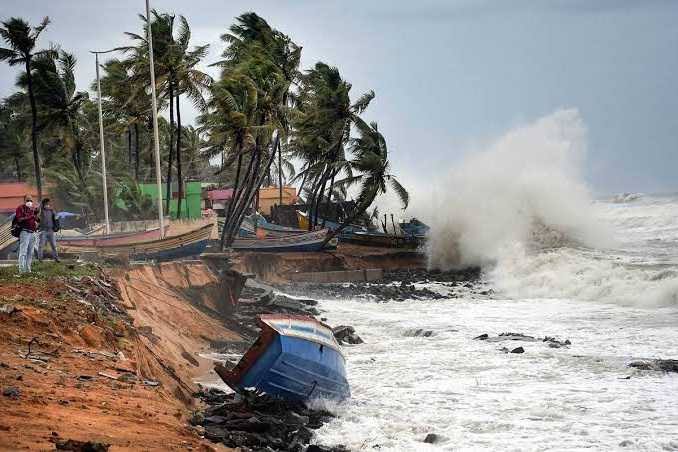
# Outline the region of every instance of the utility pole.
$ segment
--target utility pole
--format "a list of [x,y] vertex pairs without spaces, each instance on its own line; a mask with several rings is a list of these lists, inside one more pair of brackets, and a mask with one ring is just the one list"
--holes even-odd
[[158,197],[158,209],[160,232],[160,237],[164,239],[164,219],[162,201],[161,172],[158,123],[157,114],[157,104],[155,84],[154,63],[151,22],[149,0],[146,0],[147,36],[149,55],[152,102],[152,114],[155,157],[156,177]]
[[102,97],[100,80],[99,55],[101,53],[109,53],[115,51],[115,49],[111,50],[98,52],[96,51],[90,51],[95,54],[97,87],[98,95],[98,109],[99,123],[100,145],[102,174],[103,190],[104,204],[105,226],[106,234],[111,234],[110,226],[108,205],[107,182],[107,177],[104,132],[102,106]]

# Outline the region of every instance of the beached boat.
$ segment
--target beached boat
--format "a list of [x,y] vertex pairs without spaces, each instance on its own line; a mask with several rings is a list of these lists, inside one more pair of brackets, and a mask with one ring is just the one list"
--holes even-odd
[[415,237],[411,236],[388,234],[377,232],[366,232],[359,231],[346,234],[341,236],[341,241],[351,243],[368,246],[398,248],[416,248],[421,244],[420,240]]
[[178,235],[144,242],[123,244],[108,246],[95,246],[77,243],[71,243],[66,246],[61,246],[62,251],[72,253],[94,252],[106,255],[127,255],[130,259],[141,260],[167,260],[199,255],[205,250],[213,228],[213,224],[208,224],[192,231]]
[[327,245],[323,246],[323,243],[328,232],[327,228],[321,230],[281,236],[274,236],[259,238],[251,236],[236,238],[232,243],[231,248],[241,251],[266,251],[271,252],[294,251],[319,251],[325,248],[336,248],[337,243],[336,239],[331,240]]
[[[295,228],[287,227],[268,222],[261,216],[255,219],[251,217],[245,218],[241,224],[239,236],[242,237],[253,237],[257,236],[264,237],[282,237],[290,235],[307,233],[308,231]],[[255,226],[255,220],[256,222],[256,229]]]
[[[69,236],[62,236],[58,237],[58,244],[61,246],[87,246],[103,248],[107,247],[146,242],[160,239],[160,228],[153,228],[142,231],[137,231],[116,233],[101,235],[88,235],[68,237]],[[168,225],[165,229],[167,232]]]
[[302,400],[321,399],[342,400],[350,397],[350,389],[346,377],[344,355],[329,326],[310,317],[286,315],[261,315],[258,320],[262,330],[259,337],[234,368],[230,370],[220,364],[215,365],[216,372],[229,387],[238,392],[251,389],[288,400]]
[[3,223],[0,227],[0,255],[4,255],[11,250],[13,245],[17,242],[17,238],[11,235],[11,226],[12,222],[10,218]]

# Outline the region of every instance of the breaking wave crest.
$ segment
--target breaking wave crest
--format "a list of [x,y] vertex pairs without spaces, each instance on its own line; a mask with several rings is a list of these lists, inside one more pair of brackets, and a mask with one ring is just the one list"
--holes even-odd
[[475,153],[451,172],[442,185],[445,194],[437,199],[427,217],[432,225],[427,253],[430,268],[450,269],[471,265],[482,265],[489,280],[499,293],[514,298],[563,298],[645,306],[678,305],[678,262],[666,260],[678,253],[678,246],[666,253],[667,243],[678,243],[678,230],[654,228],[664,220],[669,208],[675,214],[674,203],[645,206],[646,200],[619,204],[594,202],[581,178],[581,166],[586,150],[586,130],[577,110],[561,110],[529,124],[511,130],[483,151]]
[[428,253],[430,267],[446,269],[469,265],[485,265],[495,263],[501,249],[516,243],[532,245],[555,246],[576,243],[593,246],[606,242],[604,229],[595,220],[594,208],[587,187],[581,182],[580,167],[584,156],[586,131],[577,110],[560,110],[533,123],[512,130],[481,152],[475,153],[458,167],[452,170],[444,185],[447,194],[440,196],[431,216],[431,238]]

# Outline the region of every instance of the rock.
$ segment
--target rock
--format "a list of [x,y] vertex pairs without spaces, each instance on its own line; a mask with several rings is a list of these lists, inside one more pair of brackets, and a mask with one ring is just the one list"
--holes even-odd
[[2,393],[3,395],[4,396],[9,398],[15,400],[19,399],[21,392],[18,387],[8,387],[4,388]]
[[428,433],[423,442],[425,443],[432,444],[437,444],[443,441],[445,439],[442,436],[434,433]]
[[64,450],[78,452],[105,452],[109,450],[110,444],[88,441],[83,441],[68,439],[70,440],[65,440],[57,441],[55,445],[57,450]]
[[430,337],[434,335],[435,334],[432,330],[416,329],[410,329],[410,330],[405,331],[404,336],[409,337]]
[[649,360],[641,360],[632,362],[627,366],[643,370],[659,371],[668,372],[678,372],[678,360],[668,359],[653,359]]
[[619,447],[628,447],[633,445],[634,443],[633,441],[629,440],[624,440],[619,443]]
[[354,344],[361,344],[364,342],[355,332],[355,330],[352,326],[343,325],[333,328],[333,333],[335,337],[339,343]]
[[473,338],[475,340],[485,340],[489,338],[489,335],[485,333],[483,334],[482,334]]
[[510,353],[512,353],[521,354],[525,352],[524,348],[522,347],[517,347],[510,351]]

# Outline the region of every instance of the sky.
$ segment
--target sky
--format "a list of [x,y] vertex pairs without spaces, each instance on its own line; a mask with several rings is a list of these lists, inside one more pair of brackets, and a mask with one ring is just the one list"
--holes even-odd
[[[210,44],[211,50],[204,69],[216,74],[207,64],[217,60],[224,46],[219,38],[242,12],[254,11],[303,47],[302,67],[308,68],[319,60],[338,67],[344,78],[353,84],[353,98],[372,88],[377,95],[364,117],[377,121],[387,140],[394,171],[406,181],[425,181],[442,175],[480,145],[496,139],[515,126],[531,122],[564,108],[577,108],[587,129],[588,149],[583,175],[594,193],[643,192],[678,192],[678,0],[544,0],[540,1],[426,0],[411,1],[389,0],[292,0],[286,1],[154,0],[151,7],[185,16],[191,25],[193,45]],[[78,57],[78,88],[86,90],[96,75],[92,49],[101,50],[128,44],[124,31],[139,32],[143,0],[2,0],[0,19],[18,15],[36,24],[46,14],[52,22],[42,38],[42,46],[54,42]],[[17,71],[0,64],[0,96],[11,94]],[[191,120],[195,113],[182,115]]]

